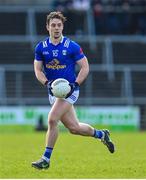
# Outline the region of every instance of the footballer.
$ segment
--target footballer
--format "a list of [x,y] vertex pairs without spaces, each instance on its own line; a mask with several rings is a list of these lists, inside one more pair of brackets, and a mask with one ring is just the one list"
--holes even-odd
[[[52,12],[47,15],[46,24],[46,28],[48,32],[48,37],[44,40],[38,43],[35,49],[34,71],[37,79],[41,84],[45,85],[48,89],[48,95],[50,103],[52,106],[50,111],[48,115],[48,129],[46,135],[46,146],[42,155],[40,159],[32,163],[32,167],[39,169],[45,169],[49,168],[51,160],[51,155],[58,137],[59,133],[58,128],[58,124],[60,120],[70,133],[78,135],[92,137],[99,140],[106,146],[110,153],[114,153],[115,149],[114,144],[110,138],[110,134],[108,130],[100,130],[94,128],[88,124],[79,122],[74,107],[74,103],[78,100],[79,96],[80,87],[87,77],[89,72],[89,66],[87,58],[83,52],[79,44],[64,36],[63,37],[63,32],[64,24],[67,18],[60,12]],[[71,89],[65,98],[56,98],[53,94],[51,86],[52,82],[58,78],[63,78],[70,82],[69,83]],[[77,75],[75,72],[75,66],[77,65],[79,66],[79,71]]]

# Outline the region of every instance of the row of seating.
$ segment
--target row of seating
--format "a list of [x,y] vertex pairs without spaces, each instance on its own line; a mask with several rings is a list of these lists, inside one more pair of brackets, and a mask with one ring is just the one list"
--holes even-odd
[[[94,29],[96,34],[106,34],[104,35],[111,34],[146,34],[146,30],[145,23],[146,17],[144,13],[144,15],[139,13],[132,13],[128,14],[128,17],[125,17],[125,15],[113,13],[106,13],[102,14],[98,14],[98,16],[93,17],[94,24],[96,29],[92,28]],[[25,35],[29,33],[28,30],[28,12],[23,11],[25,12],[0,12],[0,34],[3,35]],[[67,18],[67,22],[65,24],[65,28],[64,33],[68,35],[86,35],[90,32],[88,32],[87,13],[83,11],[65,11],[64,14]],[[34,12],[34,20],[35,24],[34,28],[35,30],[37,35],[43,35],[47,34],[46,27],[46,17],[49,12]],[[2,19],[5,17],[5,20]],[[124,18],[123,20],[120,18]]]
[[[0,12],[0,34],[3,35],[26,35],[29,33],[28,30],[27,21],[28,23],[28,13],[26,12]],[[65,25],[65,29],[64,33],[67,34],[71,35],[80,34],[80,33],[87,34],[87,27],[86,20],[86,16],[84,12],[80,13],[75,13],[71,11],[70,13],[66,12],[63,14],[67,17],[69,17],[68,20]],[[47,34],[46,27],[46,17],[49,12],[41,13],[36,11],[34,19],[36,25],[37,26],[33,28],[36,30],[36,34],[39,35],[45,35]],[[5,17],[5,20],[2,19]],[[75,22],[77,23],[72,23]]]

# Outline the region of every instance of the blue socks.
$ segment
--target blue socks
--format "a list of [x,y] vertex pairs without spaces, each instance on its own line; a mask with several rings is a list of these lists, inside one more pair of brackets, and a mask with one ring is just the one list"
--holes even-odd
[[[45,151],[42,157],[42,158],[48,162],[50,161],[51,155],[53,150],[54,149],[50,147],[46,147]],[[94,133],[93,137],[100,139],[103,137],[103,133],[105,133],[101,130],[98,130],[94,129]]]
[[50,161],[51,153],[52,155],[53,148],[49,147],[46,147],[44,154],[42,157],[44,159],[48,162]]
[[98,130],[94,129],[94,133],[93,137],[100,139],[102,138],[104,132],[102,130]]

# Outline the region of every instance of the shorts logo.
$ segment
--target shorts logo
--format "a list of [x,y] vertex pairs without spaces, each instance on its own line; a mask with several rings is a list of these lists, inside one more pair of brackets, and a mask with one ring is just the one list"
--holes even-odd
[[76,99],[77,98],[73,95],[72,95],[68,98],[71,98],[74,102]]

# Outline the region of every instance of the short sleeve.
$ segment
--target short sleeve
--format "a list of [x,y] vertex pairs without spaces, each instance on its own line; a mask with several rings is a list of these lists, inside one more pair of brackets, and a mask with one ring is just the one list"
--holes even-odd
[[41,44],[39,43],[35,48],[35,60],[42,61],[43,61],[42,51],[41,50]]
[[81,47],[76,43],[72,41],[72,48],[74,60],[77,61],[83,58],[84,56],[85,58],[85,56]]

